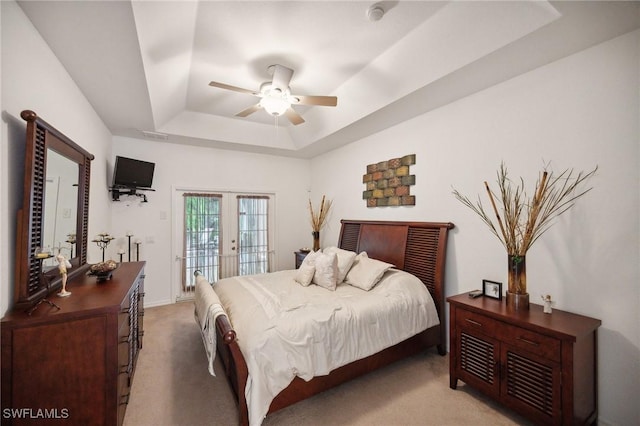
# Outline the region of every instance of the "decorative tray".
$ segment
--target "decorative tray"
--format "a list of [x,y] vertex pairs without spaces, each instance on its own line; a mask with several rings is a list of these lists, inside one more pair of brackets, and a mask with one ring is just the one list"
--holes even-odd
[[110,260],[103,262],[92,265],[89,270],[88,275],[95,276],[97,277],[97,282],[103,282],[111,279],[113,271],[118,268],[118,264],[113,260]]

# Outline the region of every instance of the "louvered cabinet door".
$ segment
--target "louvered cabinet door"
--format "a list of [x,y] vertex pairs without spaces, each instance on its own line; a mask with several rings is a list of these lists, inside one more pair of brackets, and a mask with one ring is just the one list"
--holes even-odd
[[479,333],[474,330],[466,328],[459,328],[457,332],[457,340],[458,344],[456,368],[458,378],[473,386],[497,397],[499,393],[500,380],[499,373],[500,342],[497,340]]
[[518,349],[503,343],[501,353],[501,357],[503,364],[503,369],[501,381],[501,398],[506,404],[542,424],[561,424],[562,420],[561,405],[561,367],[559,363],[550,360]]

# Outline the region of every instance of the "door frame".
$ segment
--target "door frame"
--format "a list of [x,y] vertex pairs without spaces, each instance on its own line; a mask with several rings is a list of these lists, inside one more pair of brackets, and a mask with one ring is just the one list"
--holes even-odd
[[[186,185],[171,185],[171,206],[172,210],[171,231],[171,250],[170,299],[173,303],[181,301],[179,298],[181,294],[182,281],[183,227],[182,219],[183,205],[183,199],[182,194],[186,192],[220,194],[237,194],[268,195],[272,197],[272,204],[273,218],[272,223],[273,229],[272,233],[274,270],[278,270],[279,260],[277,222],[277,191],[261,190],[205,188]],[[233,203],[237,202],[234,196]]]

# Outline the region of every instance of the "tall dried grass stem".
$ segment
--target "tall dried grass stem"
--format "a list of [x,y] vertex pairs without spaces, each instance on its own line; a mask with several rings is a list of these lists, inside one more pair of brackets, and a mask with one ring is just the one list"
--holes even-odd
[[500,232],[496,228],[492,219],[487,215],[479,197],[476,204],[472,203],[469,198],[454,189],[453,194],[459,201],[476,213],[498,238],[507,251],[508,255],[524,256],[535,241],[550,228],[554,220],[575,205],[575,201],[591,190],[591,187],[583,189],[584,184],[597,172],[597,166],[589,172],[580,172],[575,174],[573,169],[567,169],[558,175],[554,175],[552,171],[543,170],[534,188],[533,199],[527,196],[523,178],[516,186],[509,180],[506,166],[502,163],[497,173],[498,193],[492,191],[485,180],[485,186]]
[[309,199],[309,207],[311,224],[313,232],[319,232],[324,225],[332,204],[332,200],[326,200],[325,196],[323,195],[318,211],[316,212],[312,204],[311,199]]

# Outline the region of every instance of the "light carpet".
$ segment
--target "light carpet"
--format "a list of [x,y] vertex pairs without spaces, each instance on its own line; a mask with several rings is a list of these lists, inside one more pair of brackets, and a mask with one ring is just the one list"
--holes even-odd
[[[448,356],[442,357],[433,348],[425,353],[396,363],[269,415],[263,422],[263,426],[288,425],[481,425],[529,425],[523,418],[500,406],[480,393],[459,381],[457,391],[449,388]],[[124,422],[124,426],[171,426],[238,425],[238,413],[235,401],[218,359],[215,366],[217,377],[209,376],[205,351],[194,315],[193,303],[183,303],[145,309],[143,347],[140,353]]]

